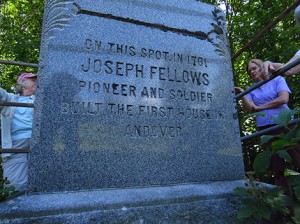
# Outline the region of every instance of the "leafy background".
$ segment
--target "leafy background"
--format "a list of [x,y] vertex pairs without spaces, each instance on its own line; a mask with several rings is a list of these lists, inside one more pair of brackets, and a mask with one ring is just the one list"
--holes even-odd
[[[0,59],[18,61],[30,63],[38,63],[39,51],[42,26],[42,20],[44,5],[44,1],[40,0],[0,0],[1,4],[0,24]],[[33,72],[37,72],[36,69],[9,65],[1,65],[0,70],[1,74],[0,79],[0,87],[10,90],[12,86],[14,86],[18,75],[24,71]]]

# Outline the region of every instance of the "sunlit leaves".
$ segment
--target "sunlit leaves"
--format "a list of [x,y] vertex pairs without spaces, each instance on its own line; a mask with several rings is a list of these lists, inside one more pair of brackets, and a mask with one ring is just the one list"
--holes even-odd
[[[33,63],[38,63],[39,51],[41,34],[42,24],[42,17],[44,6],[44,0],[5,0],[1,5],[0,36],[0,58],[3,60],[9,60]],[[7,65],[1,65],[0,86],[10,91],[11,86],[15,85],[15,80],[20,73],[24,71],[36,72],[36,69]]]
[[243,126],[244,124],[249,118],[259,116],[263,116],[264,118],[265,114],[264,112],[254,112],[256,113],[252,113],[248,115],[244,116],[243,117],[240,121],[240,126]]

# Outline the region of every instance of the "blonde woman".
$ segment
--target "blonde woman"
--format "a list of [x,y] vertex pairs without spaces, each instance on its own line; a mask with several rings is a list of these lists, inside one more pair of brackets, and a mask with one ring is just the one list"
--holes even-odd
[[[244,107],[247,111],[251,113],[258,112],[264,112],[266,116],[256,116],[256,126],[258,131],[268,128],[275,125],[275,123],[272,117],[277,117],[280,113],[280,112],[289,108],[287,104],[289,100],[289,95],[291,92],[284,78],[279,76],[256,89],[252,91],[242,98],[242,102]],[[247,72],[254,81],[254,87],[257,82],[264,80],[262,74],[259,67],[263,64],[263,61],[259,59],[251,59],[247,65]],[[243,89],[239,87],[235,87],[235,92],[239,93],[243,91]]]

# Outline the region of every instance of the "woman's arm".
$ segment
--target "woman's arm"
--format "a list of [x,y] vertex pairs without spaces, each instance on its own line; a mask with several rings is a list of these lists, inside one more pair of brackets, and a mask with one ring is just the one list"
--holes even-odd
[[[300,58],[300,55],[296,54],[285,64],[272,62],[270,61],[266,61],[260,66],[262,74],[264,79],[268,79],[268,73],[271,72],[271,73],[275,72],[280,69],[294,61]],[[300,64],[297,65],[286,72],[285,71],[284,75],[291,75],[296,74],[300,72]]]
[[262,110],[276,108],[281,106],[289,101],[289,92],[285,91],[282,91],[278,93],[278,97],[275,99],[263,105],[258,106],[254,105],[253,110],[254,108],[254,112],[257,112]]
[[[247,96],[245,96],[247,95],[243,96],[241,100],[242,100],[242,103],[245,110],[250,113],[254,112],[254,106],[255,106],[254,102],[249,100]],[[237,94],[238,94],[244,91],[242,88],[238,87],[234,87],[236,95]]]
[[16,94],[7,92],[5,89],[1,88],[0,89],[0,101],[5,102],[13,102],[15,99]]
[[[286,72],[285,71],[284,75],[291,75],[296,74],[300,72],[300,66],[299,64],[297,65]],[[292,62],[300,58],[300,55],[295,55],[284,65],[287,65]]]

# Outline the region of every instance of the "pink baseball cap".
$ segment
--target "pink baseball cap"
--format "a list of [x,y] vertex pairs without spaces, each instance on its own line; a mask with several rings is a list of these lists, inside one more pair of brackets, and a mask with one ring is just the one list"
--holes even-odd
[[17,82],[17,83],[21,83],[24,78],[28,78],[35,77],[38,75],[31,73],[23,73],[18,77]]

